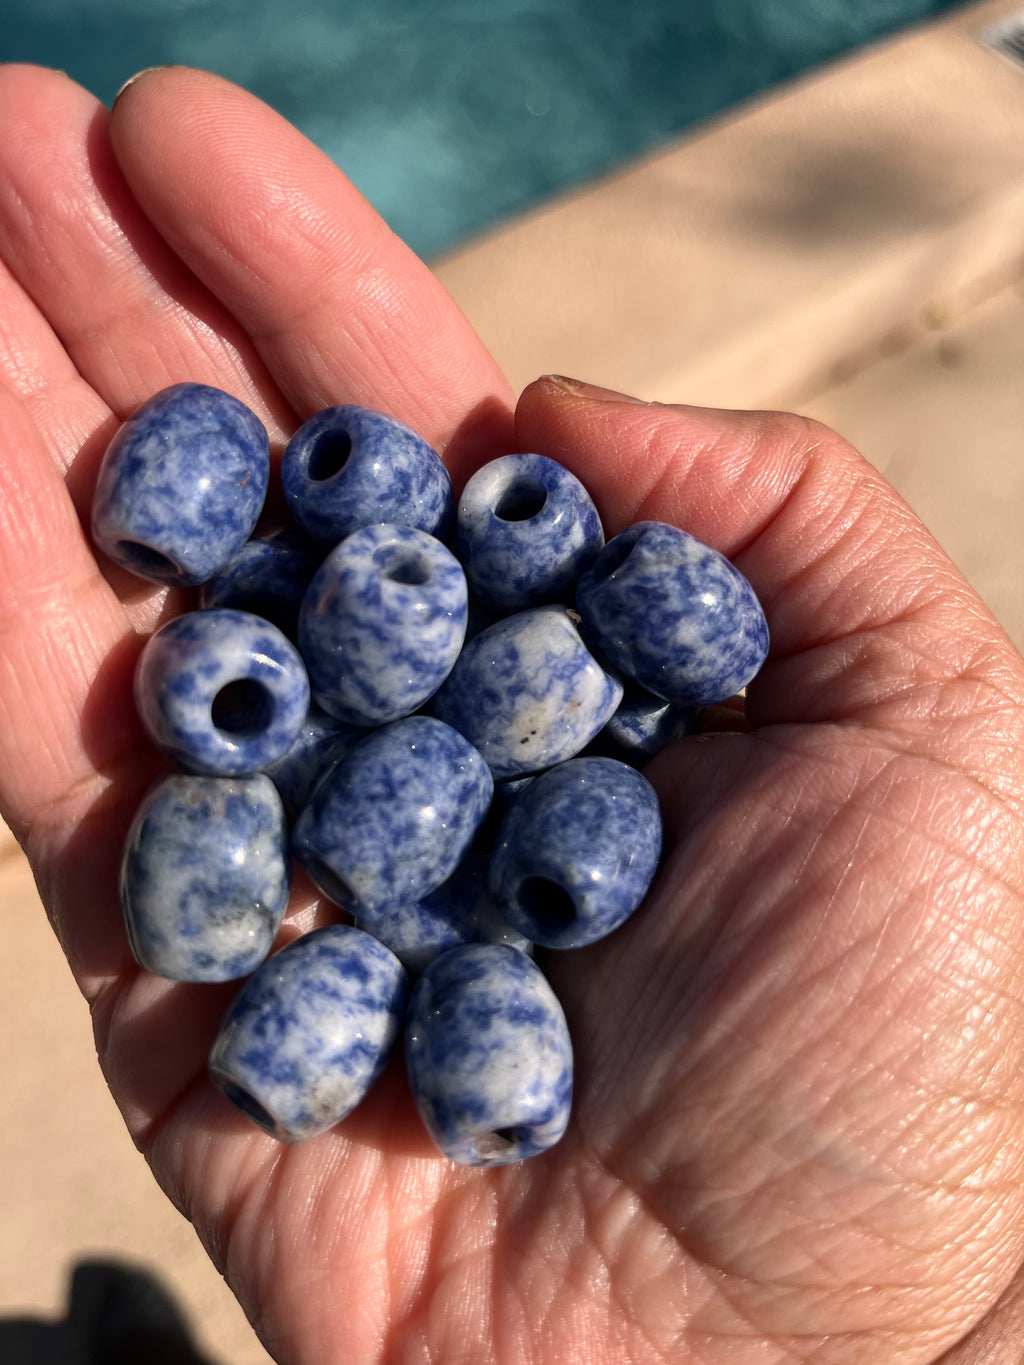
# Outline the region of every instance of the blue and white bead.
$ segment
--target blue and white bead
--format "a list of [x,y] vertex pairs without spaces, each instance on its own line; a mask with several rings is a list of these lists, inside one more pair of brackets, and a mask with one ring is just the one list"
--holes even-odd
[[608,758],[578,758],[543,773],[517,797],[504,821],[491,856],[488,882],[497,906],[506,919],[532,941],[555,950],[580,947],[603,938],[624,922],[642,901],[657,870],[662,841],[662,825],[657,795],[643,776],[629,765]]
[[262,769],[274,784],[289,815],[296,817],[309,802],[318,783],[354,745],[368,734],[366,728],[348,725],[325,713],[314,705],[310,710],[295,741],[285,754]]
[[450,477],[438,454],[418,435],[402,423],[370,409],[350,404],[322,410],[301,426],[287,446],[282,461],[282,487],[297,522],[313,539],[330,548],[359,528],[381,522],[412,526],[446,540],[454,518],[454,495]]
[[275,626],[252,614],[228,609],[189,612],[170,621],[152,636],[142,651],[135,671],[134,690],[136,707],[146,733],[155,746],[189,772],[234,777],[258,771],[288,751],[297,738],[309,709],[309,683],[299,652]]
[[151,973],[182,982],[220,982],[240,978],[254,971],[269,953],[284,916],[290,887],[288,832],[282,804],[271,782],[264,776],[225,778],[170,774],[158,779],[142,801],[128,835],[121,866],[120,896],[129,942],[138,964]]
[[224,569],[201,587],[199,601],[202,608],[224,607],[248,611],[269,621],[291,639],[295,639],[299,610],[310,582],[324,557],[321,550],[295,526],[278,526],[259,533],[247,541]]
[[676,740],[695,733],[699,722],[700,708],[680,706],[666,701],[634,683],[626,685],[620,705],[590,747],[590,752],[598,752],[641,767],[661,750]]
[[409,717],[375,731],[355,745],[321,782],[293,830],[292,851],[324,894],[358,918],[371,919],[384,910],[418,901],[450,877],[468,849],[488,809],[493,789],[490,773],[480,754],[455,730],[430,717]]
[[412,990],[406,1025],[405,1052],[411,1089],[424,1124],[441,1153],[456,1163],[474,1166],[506,1165],[549,1150],[565,1133],[571,1106],[573,1069],[571,1041],[562,1008],[539,968],[524,954],[509,946],[486,944],[456,948],[434,960]]
[[313,695],[319,707],[351,725],[378,726],[412,714],[439,688],[457,659],[465,637],[467,617],[467,586],[463,569],[450,551],[435,538],[420,530],[395,524],[378,524],[353,532],[331,552],[311,582],[300,613],[298,643],[309,674]]
[[530,954],[533,944],[504,920],[491,898],[487,883],[487,859],[483,856],[470,854],[443,884],[418,902],[392,907],[357,923],[392,950],[411,974],[418,974],[443,952],[463,944],[480,942],[504,943]]
[[609,674],[588,651],[568,610],[554,605],[515,614],[484,630],[466,646],[449,677],[430,703],[430,712],[464,734],[486,759],[496,781],[519,778],[566,760],[582,750],[610,718],[622,698],[622,684]]
[[580,481],[561,465],[543,455],[526,453],[506,455],[483,466],[468,482],[457,507],[456,552],[464,566],[471,591],[489,608],[502,615],[545,604],[572,601],[577,578],[589,567],[604,544],[603,528],[592,500]]
[[268,959],[243,987],[226,1014],[210,1053],[209,1074],[216,1087],[263,1130],[284,1143],[315,1137],[338,1123],[365,1097],[382,1070],[400,1030],[406,995],[406,975],[399,961],[381,943],[354,927],[330,925],[302,936]]
[[97,546],[113,561],[143,579],[183,588],[200,584],[221,571],[251,535],[265,500],[269,476],[269,441],[263,424],[244,404],[227,393],[203,384],[183,383],[166,388],[145,403],[118,429],[101,463],[92,505],[92,535]]
[[763,611],[748,581],[721,554],[673,525],[641,521],[612,539],[577,585],[577,603],[586,637],[614,667],[658,696],[684,706],[703,707],[718,704],[739,692],[758,672],[768,651],[768,630]]

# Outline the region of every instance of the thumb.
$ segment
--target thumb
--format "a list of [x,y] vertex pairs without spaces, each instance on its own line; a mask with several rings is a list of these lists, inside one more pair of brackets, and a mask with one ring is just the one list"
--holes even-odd
[[770,658],[746,694],[748,718],[753,726],[794,722],[852,721],[917,739],[935,721],[973,721],[988,713],[998,724],[1019,707],[1024,693],[1019,655],[975,593],[896,491],[838,435],[816,422],[792,414],[730,411],[646,403],[563,378],[545,377],[526,388],[515,413],[518,448],[547,454],[572,470],[591,491],[610,537],[637,520],[662,520],[679,526],[727,555],[751,582],[766,611],[771,635]]

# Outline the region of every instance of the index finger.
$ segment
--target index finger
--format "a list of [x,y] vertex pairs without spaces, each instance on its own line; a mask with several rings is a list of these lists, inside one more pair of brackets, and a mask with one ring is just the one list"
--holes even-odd
[[405,422],[444,452],[457,480],[482,457],[512,450],[511,394],[506,382],[461,312],[424,264],[394,235],[338,168],[296,129],[250,94],[211,74],[182,68],[165,68],[141,75],[118,97],[109,129],[116,157],[136,199],[180,257],[243,325],[281,389],[301,417],[342,401],[374,406]]

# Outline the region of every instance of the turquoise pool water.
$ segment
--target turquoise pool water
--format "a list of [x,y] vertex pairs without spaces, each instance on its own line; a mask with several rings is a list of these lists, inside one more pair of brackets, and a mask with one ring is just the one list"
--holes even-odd
[[778,81],[900,27],[954,7],[956,0],[101,0],[2,0],[0,58],[61,67],[107,103],[130,73],[152,64],[183,63],[212,69],[248,87],[286,115],[332,156],[405,239],[422,255],[433,255],[531,203],[620,165],[676,133]]

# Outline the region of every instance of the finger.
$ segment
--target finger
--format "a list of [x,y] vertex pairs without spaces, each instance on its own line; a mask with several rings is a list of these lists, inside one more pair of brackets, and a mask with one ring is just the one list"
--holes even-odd
[[545,379],[530,386],[521,398],[516,419],[519,448],[541,451],[567,464],[591,490],[611,535],[636,520],[655,519],[675,523],[732,558],[756,589],[768,616],[772,642],[768,664],[748,690],[748,715],[755,725],[789,721],[858,719],[917,732],[936,719],[969,721],[981,701],[993,716],[1012,714],[1021,694],[1020,662],[1004,634],[949,560],[895,491],[840,437],[817,424],[786,414],[744,413],[644,404],[614,395],[601,395],[573,382]]
[[392,233],[332,162],[278,115],[251,96],[211,74],[170,67],[141,76],[117,100],[110,127],[115,154],[136,199],[182,259],[243,325],[294,408],[303,416],[340,401],[377,406],[412,426],[434,445],[447,450],[457,478],[482,451],[501,453],[510,448],[510,391],[465,318],[426,267]]
[[[230,391],[255,409],[274,434],[292,429],[292,418],[241,328],[172,252],[135,204],[114,159],[108,136],[109,114],[90,94],[61,74],[30,66],[0,67],[0,122],[6,131],[0,151],[0,253],[12,275],[35,304],[83,381],[122,419],[151,394],[172,383],[195,378]],[[51,378],[52,348],[39,347],[36,354],[42,368],[34,382],[40,388]]]

